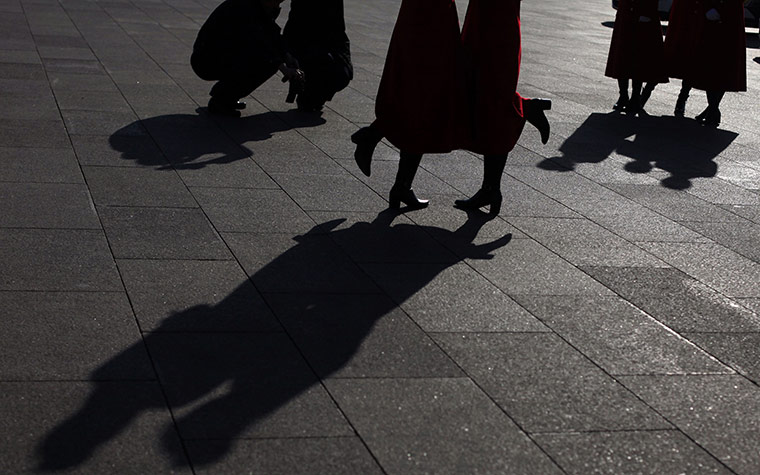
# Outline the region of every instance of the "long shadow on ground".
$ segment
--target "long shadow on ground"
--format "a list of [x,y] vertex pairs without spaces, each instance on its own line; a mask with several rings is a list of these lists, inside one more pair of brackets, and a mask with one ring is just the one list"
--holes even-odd
[[[481,213],[472,213],[457,231],[406,224],[391,225],[397,214],[386,210],[370,223],[362,222],[340,229],[343,219],[317,225],[306,234],[294,237],[292,247],[262,266],[221,302],[213,306],[200,305],[171,315],[154,331],[92,372],[93,390],[82,408],[54,428],[38,446],[39,471],[52,471],[77,467],[146,411],[166,408],[139,395],[137,384],[133,394],[104,381],[113,370],[142,359],[147,348],[177,423],[165,428],[164,447],[177,466],[186,465],[186,456],[176,442],[177,432],[185,440],[205,440],[202,451],[191,454],[193,466],[207,466],[222,459],[236,439],[286,430],[271,421],[279,409],[293,400],[321,390],[320,381],[341,371],[358,372],[371,366],[375,375],[389,353],[408,351],[412,342],[427,348],[424,332],[415,340],[404,340],[409,334],[396,328],[406,317],[398,312],[398,306],[433,280],[442,271],[466,259],[490,259],[492,252],[510,242],[511,234],[485,244],[473,243],[480,229],[489,220]],[[353,360],[363,342],[382,319],[391,312],[397,337],[407,342],[406,348],[397,341],[382,341],[382,352],[358,355],[359,363]],[[229,331],[229,316],[243,314],[256,321],[262,330],[255,332]],[[304,416],[319,428],[331,413],[339,422],[343,419],[329,401]],[[261,304],[261,294],[274,313],[252,315]],[[382,282],[391,282],[393,289],[384,294]],[[391,355],[402,362],[409,354]]]
[[546,170],[565,171],[574,170],[579,163],[600,163],[615,153],[633,159],[623,167],[631,173],[647,173],[656,168],[669,172],[670,176],[661,180],[662,186],[673,189],[688,189],[692,184],[692,179],[699,177],[715,177],[718,167],[714,161],[739,135],[729,131],[702,126],[693,120],[666,116],[652,116],[632,117],[614,112],[610,113],[592,113],[559,148],[561,155],[544,160],[538,166]]
[[[122,153],[122,158],[148,166],[157,166],[161,169],[173,168],[178,169],[199,169],[209,165],[229,163],[250,157],[253,153],[243,144],[270,139],[275,133],[300,128],[313,127],[325,124],[325,119],[316,114],[305,114],[294,110],[286,112],[269,112],[237,118],[213,117],[206,114],[205,109],[200,108],[197,115],[187,114],[175,114],[159,116],[140,120],[121,128],[110,136],[109,141],[112,148]],[[153,141],[162,154],[150,153],[149,148],[154,147]],[[145,143],[149,135],[152,139],[151,143]]]

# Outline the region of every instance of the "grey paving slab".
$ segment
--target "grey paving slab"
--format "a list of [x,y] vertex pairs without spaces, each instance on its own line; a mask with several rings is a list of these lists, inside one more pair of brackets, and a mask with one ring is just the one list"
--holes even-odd
[[42,471],[66,471],[92,473],[113,471],[151,473],[192,473],[177,436],[171,426],[171,418],[158,384],[154,382],[101,382],[96,384],[79,382],[0,382],[0,405],[5,428],[0,436],[5,450],[14,455],[2,457],[0,470],[7,473],[22,473]]
[[730,369],[650,316],[618,297],[601,298],[587,297],[551,297],[517,296],[517,301],[559,335],[606,371],[613,375],[632,374],[684,374],[733,373]]
[[99,366],[123,348],[127,347],[140,338],[133,314],[125,295],[117,292],[15,292],[1,291],[0,296],[0,310],[3,314],[0,356],[3,362],[0,372],[0,380],[8,381],[41,380],[150,380],[155,378],[147,353],[144,348],[133,353],[131,358],[116,360],[107,365]]
[[131,136],[115,135],[110,137],[85,135],[70,135],[71,141],[80,164],[85,166],[134,167],[142,166],[163,168],[169,165],[166,159],[151,137],[145,135]]
[[556,432],[663,429],[670,428],[669,424],[616,381],[578,351],[555,335],[542,333],[506,334],[436,334],[434,338],[474,381],[527,432]]
[[260,295],[237,264],[232,261],[179,261],[157,260],[119,260],[118,266],[141,330],[145,332],[226,332],[230,331],[251,332],[274,332],[283,330]]
[[760,206],[733,205],[723,205],[722,207],[727,210],[738,215],[743,217],[755,223],[760,223]]
[[0,142],[5,147],[23,147],[46,148],[65,148],[71,146],[62,123],[60,120],[49,120],[43,121],[0,118]]
[[692,376],[630,377],[621,378],[623,383],[693,440],[731,469],[738,473],[754,473],[760,465],[760,454],[756,449],[759,435],[760,393],[757,386],[740,376],[720,375]]
[[34,80],[45,80],[45,71],[39,64],[24,62],[3,62],[0,66],[0,78],[7,79]]
[[351,177],[347,174],[341,175],[278,175],[273,175],[273,179],[305,210],[334,211],[362,211],[374,209],[380,210],[387,207],[387,203],[368,188]]
[[547,328],[491,283],[463,263],[445,267],[433,264],[397,264],[373,263],[362,266],[379,286],[426,332],[515,332],[548,331]]
[[72,152],[70,147],[57,149],[39,148],[24,148],[0,147],[0,160],[3,164],[3,173],[0,177],[0,181],[7,182],[40,183],[83,183],[83,178],[77,163],[76,157]]
[[178,175],[172,170],[158,170],[143,168],[111,167],[98,167],[86,166],[82,169],[96,206],[161,207],[184,208],[197,208],[198,204]]
[[77,110],[106,111],[127,112],[131,111],[130,105],[124,100],[123,95],[119,92],[101,91],[96,94],[91,91],[76,91],[63,90],[56,92],[55,98],[61,110]]
[[[364,183],[382,197],[387,199],[398,169],[398,153],[394,151],[386,160],[373,160],[370,178],[365,177],[358,168],[354,160],[340,159],[336,161],[347,171]],[[424,164],[418,170],[414,180],[413,189],[418,196],[425,199],[432,194],[439,194],[458,195],[457,189],[446,183],[439,177],[432,173],[427,171]]]
[[760,333],[688,333],[683,335],[703,349],[756,383],[760,383]]
[[46,71],[57,73],[73,73],[80,74],[103,75],[105,72],[101,63],[94,59],[77,59],[55,58],[43,58],[43,64]]
[[683,222],[684,225],[704,235],[712,240],[741,255],[756,262],[760,262],[760,250],[756,244],[760,238],[760,224],[746,221],[726,223],[696,222]]
[[44,229],[0,229],[0,262],[5,263],[0,269],[0,290],[61,291],[122,291],[123,289],[105,238],[102,231],[88,230]]
[[[712,221],[716,222],[737,221],[736,216],[727,212],[715,204],[703,200],[684,191],[672,190],[658,186],[620,185],[610,185],[610,187],[619,193],[671,219],[678,221]],[[757,204],[753,202],[748,204]]]
[[370,453],[358,437],[334,437],[330,438],[317,438],[237,440],[221,462],[205,467],[203,461],[212,459],[215,452],[226,450],[229,443],[225,441],[186,441],[185,445],[196,473],[241,472],[257,472],[275,475],[316,474],[378,474],[383,473]]
[[255,162],[247,157],[239,158],[220,154],[215,159],[213,155],[207,156],[204,164],[189,164],[189,166],[175,165],[175,168],[185,184],[192,187],[215,187],[263,189],[279,189],[277,185],[265,171]]
[[[506,245],[493,253],[492,258],[482,259],[466,259],[467,263],[507,294],[573,295],[577,294],[592,295],[608,295],[610,291],[581,271],[534,241],[527,239],[513,239]],[[479,238],[475,244],[482,244]]]
[[68,133],[76,135],[110,135],[118,132],[122,135],[145,135],[145,131],[139,122],[135,122],[137,118],[133,112],[95,111],[80,110],[61,110],[64,119]]
[[311,232],[306,235],[296,236],[286,234],[223,233],[223,238],[260,292],[317,292],[340,293],[379,293],[379,289],[365,273],[341,251],[328,235],[319,234],[311,235]]
[[179,433],[185,439],[209,439],[230,440],[244,438],[351,436],[353,431],[288,337],[284,334],[178,333],[153,333],[145,340],[175,416]]
[[[496,405],[470,381],[460,378],[450,379],[394,379],[330,380],[326,383],[330,392],[385,471],[392,473],[561,473],[557,468]],[[478,457],[472,457],[475,450]]]
[[742,306],[740,299],[733,299],[719,293],[677,269],[642,268],[583,267],[587,273],[618,294],[677,332],[700,331],[707,332],[726,331],[760,331],[760,318],[753,312]]
[[586,219],[524,218],[509,218],[509,222],[515,226],[521,231],[553,251],[575,265],[583,265],[665,267],[665,263],[633,244],[619,237],[595,223]]
[[678,431],[672,430],[658,431],[606,432],[558,434],[537,434],[532,437],[567,473],[580,475],[589,473],[626,474],[655,473],[663,474],[690,473],[709,473],[728,474],[732,472],[698,445]]
[[278,189],[246,189],[224,188],[193,188],[191,191],[215,227],[222,232],[289,233],[295,234],[308,232],[313,226],[313,222],[305,213],[286,193]]
[[26,95],[10,94],[6,93],[1,95],[4,111],[4,117],[12,119],[51,121],[60,120],[60,113],[52,95],[49,91],[45,94],[38,94],[32,97]]
[[47,71],[50,85],[55,92],[64,91],[112,92],[117,92],[118,90],[116,86],[110,77],[106,75],[100,75],[84,74],[77,72]]
[[458,368],[422,330],[417,326],[386,296],[376,295],[264,294],[267,300],[297,346],[320,378],[411,378],[458,377],[463,375]]
[[730,297],[760,297],[760,264],[744,257],[718,244],[664,243],[646,243],[641,246],[668,263]]
[[125,207],[113,208],[106,207],[98,210],[114,257],[124,259],[194,259],[227,260],[231,258],[228,250],[200,209],[156,208],[129,208]]

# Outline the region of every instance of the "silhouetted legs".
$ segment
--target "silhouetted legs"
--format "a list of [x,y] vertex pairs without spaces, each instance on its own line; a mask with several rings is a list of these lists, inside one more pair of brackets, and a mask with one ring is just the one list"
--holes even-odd
[[365,127],[354,133],[351,137],[352,142],[357,145],[354,155],[355,160],[361,171],[368,177],[371,175],[371,164],[372,158],[375,148],[383,137],[382,133],[378,129],[375,122],[369,126]]
[[697,121],[709,127],[716,127],[720,124],[721,118],[721,113],[719,107],[725,92],[726,91],[707,91],[706,93],[708,104],[706,109],[696,117]]
[[550,131],[550,125],[547,118],[546,119],[545,111],[551,109],[552,104],[550,100],[546,99],[523,99],[523,112],[525,120],[538,129],[540,133],[542,144],[546,144],[548,142]]
[[421,209],[427,207],[430,201],[426,200],[418,200],[411,188],[413,181],[422,158],[422,154],[407,152],[401,150],[399,164],[395,182],[390,191],[389,202],[390,209],[399,209],[401,201],[411,209]]
[[682,83],[681,89],[675,106],[674,113],[675,117],[684,117],[686,108],[686,104],[690,93],[692,88],[688,82],[684,80]]
[[455,201],[455,206],[462,209],[478,209],[485,206],[489,206],[489,214],[494,215],[498,215],[502,202],[502,194],[500,188],[503,173],[508,156],[508,154],[498,155],[484,155],[484,175],[481,189],[469,199]]
[[[642,81],[638,80],[618,79],[619,93],[619,97],[617,102],[613,107],[613,109],[633,115],[637,115],[642,108],[641,100],[642,96]],[[630,81],[631,87],[631,92],[630,97],[628,91]]]
[[640,103],[640,111],[644,112],[644,108],[650,97],[657,85],[657,82],[648,82],[644,87],[641,92]]

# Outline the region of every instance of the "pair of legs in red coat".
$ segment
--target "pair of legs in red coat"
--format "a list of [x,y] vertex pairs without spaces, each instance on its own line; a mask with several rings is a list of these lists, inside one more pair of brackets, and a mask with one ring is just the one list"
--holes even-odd
[[550,107],[550,101],[522,99],[516,92],[521,55],[519,0],[470,0],[461,34],[454,0],[403,0],[392,37],[376,101],[376,121],[351,136],[357,146],[355,158],[360,169],[369,177],[373,150],[383,136],[401,151],[398,172],[389,197],[390,207],[397,208],[403,203],[413,209],[425,208],[429,202],[417,199],[411,187],[423,154],[449,152],[456,149],[467,149],[484,155],[484,178],[482,188],[472,198],[455,202],[459,207],[471,209],[489,206],[491,214],[498,214],[501,203],[500,183],[507,157],[517,141],[527,120],[538,127],[544,143],[548,140],[549,126],[543,111]]
[[665,53],[669,76],[682,79],[682,87],[674,111],[675,116],[684,116],[687,99],[692,88],[706,91],[708,107],[696,117],[699,122],[709,126],[716,127],[720,124],[721,116],[719,105],[726,91],[746,91],[746,43],[743,2],[739,0],[674,0],[665,42]]

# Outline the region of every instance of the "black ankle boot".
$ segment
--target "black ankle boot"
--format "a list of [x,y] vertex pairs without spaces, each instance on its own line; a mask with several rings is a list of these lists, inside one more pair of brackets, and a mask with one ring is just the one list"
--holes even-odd
[[355,160],[360,170],[368,177],[371,175],[371,163],[373,154],[376,147],[382,138],[382,136],[373,126],[368,126],[360,129],[351,136],[351,141],[357,145],[354,155]]
[[523,106],[525,120],[537,128],[540,133],[542,145],[548,142],[550,131],[550,125],[547,118],[546,119],[545,111],[551,109],[552,104],[551,100],[545,99],[530,99],[524,101]]
[[389,198],[389,207],[397,210],[402,202],[411,210],[420,209],[427,207],[430,201],[426,200],[419,200],[414,193],[411,188],[413,181],[422,158],[422,154],[411,153],[401,150],[397,175],[393,186],[390,191]]
[[623,111],[627,106],[629,102],[629,98],[627,94],[628,93],[624,94],[620,94],[618,99],[616,103],[614,104],[613,109],[614,110],[619,111]]
[[389,200],[389,207],[392,209],[399,209],[402,202],[411,210],[414,210],[426,208],[429,204],[429,200],[422,200],[418,199],[412,189],[401,185],[395,185],[390,189]]
[[491,188],[481,188],[478,192],[469,199],[459,200],[455,200],[455,207],[466,210],[473,210],[481,208],[485,206],[489,206],[489,214],[494,216],[499,214],[503,198],[500,190]]

